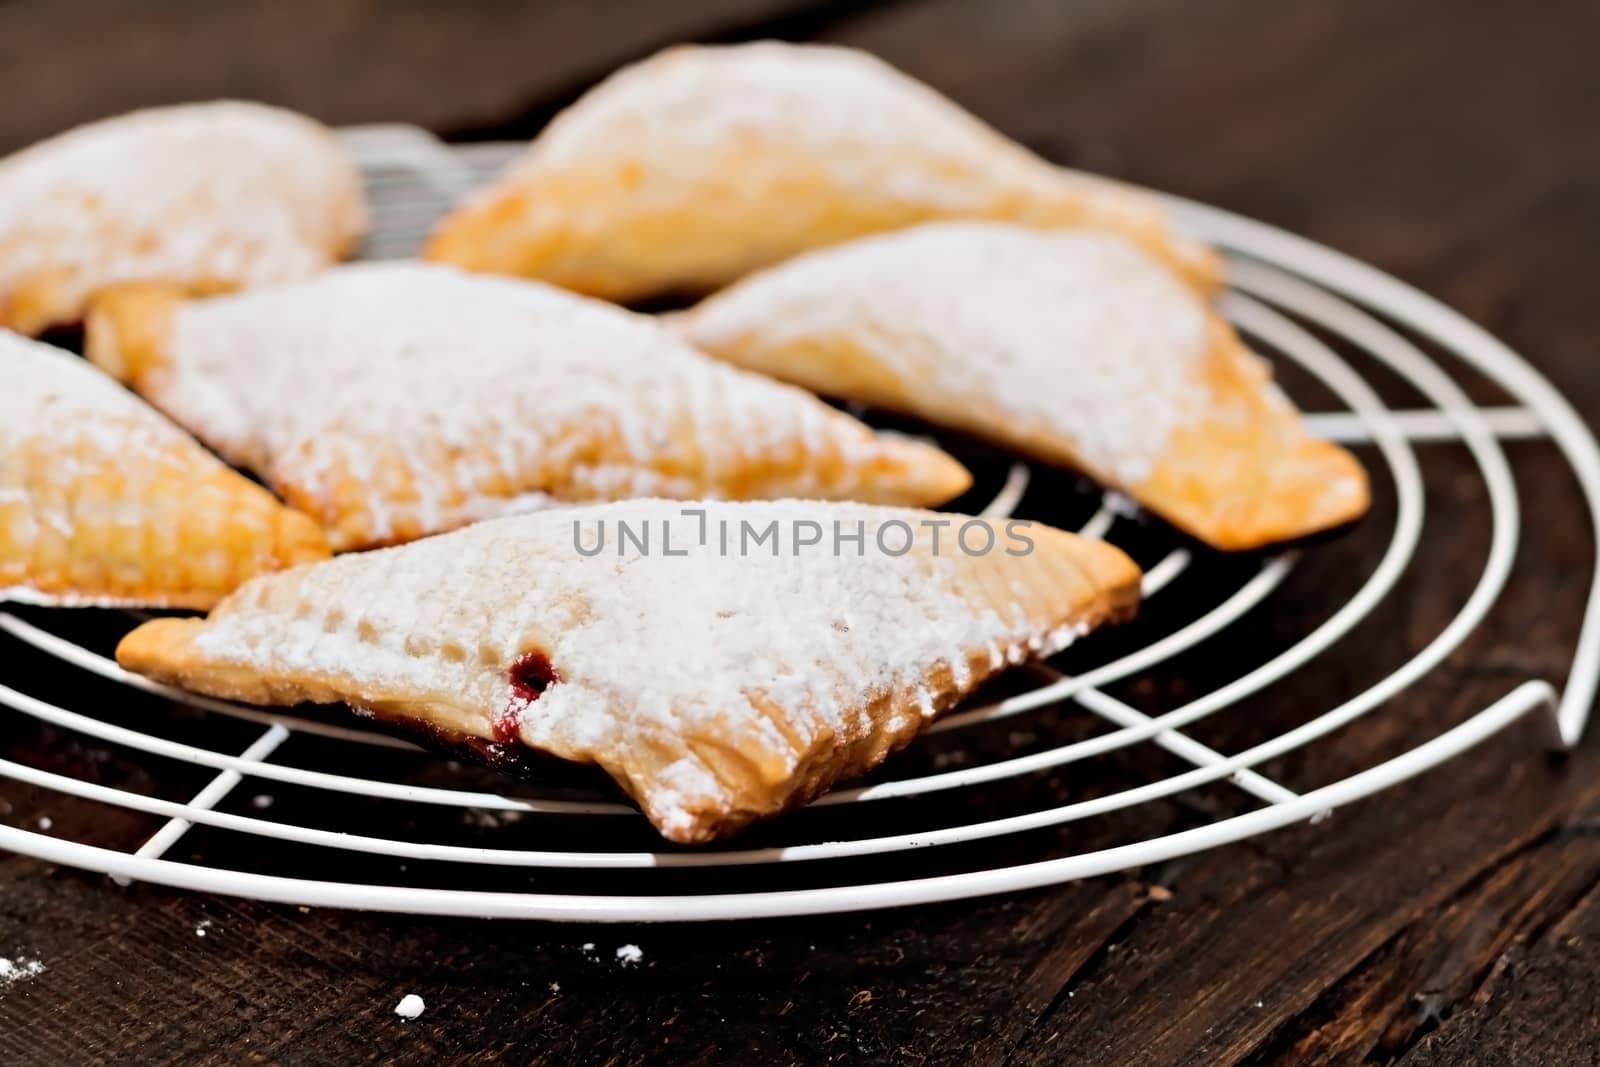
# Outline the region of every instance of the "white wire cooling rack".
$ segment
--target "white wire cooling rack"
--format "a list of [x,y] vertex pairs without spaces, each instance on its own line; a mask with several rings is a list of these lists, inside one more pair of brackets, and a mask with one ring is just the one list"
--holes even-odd
[[[1382,762],[1302,792],[1261,768],[1357,722],[1433,671],[1487,616],[1510,577],[1519,536],[1518,492],[1500,441],[1509,438],[1549,439],[1571,465],[1594,523],[1600,503],[1600,449],[1570,405],[1520,357],[1456,313],[1390,277],[1324,247],[1220,210],[1172,200],[1182,226],[1230,254],[1228,314],[1257,346],[1319,381],[1343,409],[1309,416],[1321,435],[1371,446],[1393,489],[1392,525],[1377,564],[1333,614],[1244,673],[1153,717],[1106,690],[1217,637],[1262,606],[1297,566],[1294,552],[1230,566],[1215,603],[1069,676],[1046,666],[1027,676],[1032,686],[943,718],[919,746],[936,746],[932,759],[901,756],[870,783],[840,789],[731,848],[662,851],[636,812],[599,790],[539,787],[481,775],[482,790],[428,784],[443,763],[396,739],[328,720],[239,706],[180,693],[120,671],[107,653],[130,620],[116,616],[97,641],[78,634],[67,611],[0,610],[0,630],[10,641],[0,674],[0,702],[58,737],[147,775],[74,774],[0,759],[0,779],[105,805],[157,826],[133,852],[0,824],[0,848],[130,880],[307,905],[493,917],[603,921],[709,920],[839,912],[966,898],[1045,885],[1152,864],[1312,819],[1428,770],[1531,713],[1547,716],[1553,744],[1571,747],[1580,738],[1600,674],[1600,598],[1593,583],[1573,663],[1561,693],[1548,680],[1526,680],[1480,711]],[[1195,726],[1305,669],[1381,606],[1415,558],[1427,511],[1416,443],[1467,449],[1485,488],[1489,531],[1485,565],[1458,611],[1416,654],[1364,689],[1230,756],[1191,737]],[[438,213],[504,163],[516,145],[448,147],[406,126],[346,130],[366,173],[376,226],[362,254],[376,259],[411,254]],[[1085,535],[1144,537],[1147,601],[1221,560],[1139,525],[1117,498],[1097,497],[1086,508]],[[1234,804],[1199,806],[1167,830],[1108,845],[1077,849],[1071,829],[1207,789],[1237,790]],[[1142,749],[1152,749],[1177,770],[1081,796],[1073,788],[1084,767]],[[984,513],[1010,515],[1050,473],[1001,462]],[[1424,397],[1425,406],[1397,411],[1338,348],[1356,351]],[[1423,343],[1495,383],[1512,403],[1480,408],[1424,349]],[[1066,707],[1101,728],[1039,747],[1027,728]],[[162,767],[186,770],[202,787],[172,799],[155,795]],[[65,692],[94,694],[46,700],[31,680],[45,668],[70,675]],[[304,803],[267,808],[265,789],[298,794]],[[1000,812],[988,800],[1008,788],[1022,797]],[[972,738],[978,759],[939,743]]]

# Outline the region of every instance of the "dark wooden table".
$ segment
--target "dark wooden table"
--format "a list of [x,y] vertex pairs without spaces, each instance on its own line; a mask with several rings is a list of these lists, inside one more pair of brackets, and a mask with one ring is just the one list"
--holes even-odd
[[[869,915],[698,928],[578,928],[313,911],[132,886],[18,857],[0,855],[0,953],[43,960],[44,973],[0,987],[0,1049],[11,1063],[205,1061],[852,1061],[1072,1063],[1528,1063],[1600,1061],[1600,742],[1553,760],[1532,725],[1516,728],[1433,773],[1325,820],[1145,871],[1003,898]],[[1600,9],[1590,0],[1285,4],[1265,0],[839,3],[715,0],[686,3],[272,3],[62,4],[6,0],[0,17],[0,151],[130,105],[230,94],[287,103],[334,122],[406,120],[455,136],[524,136],[605,70],[674,40],[778,36],[846,42],[875,50],[1050,157],[1226,206],[1297,230],[1377,264],[1454,304],[1525,353],[1590,416],[1600,409],[1600,298],[1592,262],[1600,225]],[[1329,782],[1431,735],[1531,677],[1564,678],[1583,602],[1593,543],[1569,474],[1548,443],[1508,446],[1522,490],[1525,530],[1516,579],[1489,621],[1436,672],[1364,723],[1270,767],[1297,785]],[[1439,631],[1483,565],[1484,490],[1460,448],[1422,448],[1430,505],[1427,546],[1383,610],[1313,666],[1196,733],[1231,752],[1302,719],[1403,661]],[[1207,690],[1323,619],[1370,569],[1385,541],[1393,506],[1381,477],[1378,510],[1366,527],[1313,553],[1267,607],[1197,655],[1117,691],[1152,711]],[[0,717],[0,754],[138,789],[154,789],[136,761],[14,717]],[[150,830],[147,820],[0,783],[0,819],[128,848]],[[1240,803],[1224,790],[1132,813],[1116,834],[1159,832]],[[1092,847],[1114,828],[1002,848]],[[426,997],[426,1014],[405,1024],[391,1010],[406,991]],[[644,952],[636,967],[612,958],[625,942]]]

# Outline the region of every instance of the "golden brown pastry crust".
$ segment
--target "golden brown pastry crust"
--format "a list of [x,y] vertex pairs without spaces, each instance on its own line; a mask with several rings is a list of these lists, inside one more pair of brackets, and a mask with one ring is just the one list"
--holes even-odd
[[174,417],[228,460],[258,473],[290,503],[320,519],[336,551],[400,543],[480,519],[552,503],[648,496],[740,498],[815,497],[917,505],[943,502],[965,490],[971,479],[961,465],[934,447],[896,435],[880,435],[802,391],[727,367],[696,352],[648,318],[532,282],[468,275],[443,265],[397,264],[343,266],[304,283],[209,301],[183,302],[159,287],[126,287],[102,298],[89,322],[88,356]]
[[1043,232],[997,223],[936,223],[816,252],[751,277],[671,320],[683,337],[712,355],[815,391],[914,415],[992,440],[1044,461],[1074,467],[1123,492],[1190,534],[1222,550],[1251,549],[1343,525],[1365,514],[1370,499],[1365,471],[1345,449],[1307,435],[1294,408],[1272,383],[1269,365],[1248,351],[1225,321],[1156,263],[1116,236],[1083,232]]
[[[1138,600],[1139,570],[1118,549],[1037,525],[1022,527],[1030,552],[1003,523],[916,511],[808,502],[691,505],[642,501],[497,520],[399,548],[354,556],[251,583],[204,620],[155,620],[130,633],[116,652],[125,668],[202,692],[256,703],[343,702],[391,721],[409,722],[431,734],[527,748],[602,767],[635,798],[664,836],[687,843],[707,841],[807,800],[876,764],[990,675],[1028,656],[1049,654],[1092,627],[1131,616]],[[601,552],[589,558],[576,551],[574,521],[590,545],[600,524],[672,522],[675,555]],[[903,554],[836,555],[828,544],[789,554],[800,521],[863,523],[868,547],[895,522],[888,543]],[[779,522],[781,554],[719,552],[717,530],[721,521]],[[976,550],[989,530],[995,548],[972,556],[957,546],[962,525],[971,522],[964,544]]]
[[306,276],[352,251],[365,223],[359,172],[329,129],[294,112],[243,102],[215,102],[141,111],[84,126],[0,160],[0,325],[28,335],[82,319],[91,300],[105,288],[135,282],[167,282],[197,296]]
[[703,293],[809,249],[940,218],[991,218],[1049,227],[1091,226],[1123,233],[1209,290],[1218,284],[1221,262],[1211,250],[1173,235],[1165,209],[1152,198],[1107,180],[1051,166],[922,85],[865,53],[843,48],[763,42],[738,46],[673,48],[611,76],[559,116],[493,185],[441,222],[424,256],[475,270],[539,278],[588,294],[624,301],[664,292]]
[[328,557],[327,543],[318,525],[223,465],[165,419],[70,354],[0,331],[0,599],[59,605],[209,608],[250,576]]

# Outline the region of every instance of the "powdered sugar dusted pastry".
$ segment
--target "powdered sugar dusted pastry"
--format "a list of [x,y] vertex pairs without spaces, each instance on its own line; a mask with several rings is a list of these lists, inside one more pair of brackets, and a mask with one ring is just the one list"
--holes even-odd
[[330,131],[306,117],[276,108],[242,102],[215,102],[141,111],[83,126],[0,161],[0,324],[27,334],[82,318],[94,294],[125,282],[165,281],[193,292],[214,292],[302,277],[322,268],[351,248],[364,223],[359,174]]
[[1215,284],[1221,265],[1211,251],[1173,236],[1163,207],[1127,187],[1048,164],[930,89],[866,53],[843,48],[765,42],[735,46],[674,48],[611,76],[556,118],[496,183],[442,222],[425,255],[472,269],[536,277],[594,295],[623,300],[661,292],[705,292],[806,250],[931,219],[965,217],[1008,219],[1040,226],[1089,226],[1116,229],[1177,266],[1203,286]]
[[550,503],[646,496],[742,498],[800,496],[921,504],[949,500],[970,482],[964,468],[934,447],[873,431],[800,390],[720,364],[684,345],[652,319],[533,282],[466,274],[442,265],[395,263],[346,266],[299,284],[186,303],[158,291],[123,291],[104,300],[89,322],[89,354],[234,463],[257,472],[289,502],[322,520],[336,550],[401,542],[491,516]]
[[1368,506],[1364,471],[1347,451],[1306,435],[1296,411],[1272,383],[1268,364],[1245,349],[1230,327],[1170,271],[1118,236],[1084,231],[1039,231],[1001,223],[935,223],[810,254],[734,285],[676,320],[684,336],[708,353],[820,392],[906,412],[1001,442],[1045,461],[1070,465],[1118,488],[1192,535],[1223,549],[1245,549],[1305,535],[1356,519]]
[[0,599],[64,605],[126,605],[207,608],[250,576],[329,555],[321,530],[307,517],[285,508],[267,492],[226,467],[176,427],[93,368],[68,353],[0,329]]
[[1138,597],[1139,569],[1114,547],[1050,529],[909,510],[798,501],[690,504],[649,499],[508,518],[398,548],[351,556],[250,583],[204,620],[159,619],[132,632],[116,651],[124,667],[206,693],[258,703],[347,702],[357,710],[507,759],[520,745],[601,767],[635,798],[662,834],[677,842],[702,842],[815,796],[841,778],[864,772],[910,739],[921,726],[1008,663],[1053,652],[1099,624],[1131,615]]

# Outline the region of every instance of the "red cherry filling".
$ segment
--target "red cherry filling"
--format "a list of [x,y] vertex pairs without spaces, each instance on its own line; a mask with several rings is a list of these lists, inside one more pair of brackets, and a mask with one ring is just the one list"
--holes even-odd
[[525,653],[514,662],[510,669],[510,680],[515,694],[522,700],[530,703],[538,699],[550,686],[559,682],[560,676],[544,653],[534,650]]
[[562,680],[545,653],[535,650],[524,653],[512,665],[508,673],[514,699],[495,719],[492,726],[495,739],[502,744],[517,742],[520,709],[537,700],[548,688]]

